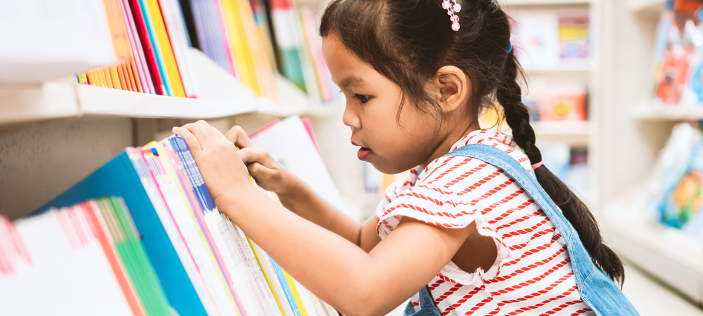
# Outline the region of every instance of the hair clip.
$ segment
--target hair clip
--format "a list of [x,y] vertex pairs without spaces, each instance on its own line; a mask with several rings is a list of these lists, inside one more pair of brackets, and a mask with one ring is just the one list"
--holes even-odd
[[511,41],[510,45],[510,49],[509,47],[508,53],[512,52],[513,50],[513,45]]
[[461,5],[456,2],[456,0],[444,0],[442,4],[443,9],[447,10],[448,15],[450,16],[450,20],[452,21],[452,29],[457,32],[460,28],[459,19],[460,21],[459,16],[455,14],[461,11]]

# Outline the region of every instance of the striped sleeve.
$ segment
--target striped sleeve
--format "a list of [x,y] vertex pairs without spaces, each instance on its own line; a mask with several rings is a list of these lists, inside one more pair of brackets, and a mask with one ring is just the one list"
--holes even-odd
[[507,196],[519,194],[523,191],[508,176],[492,165],[476,159],[464,157],[444,157],[434,161],[427,167],[414,185],[398,193],[398,187],[389,188],[390,192],[386,192],[387,199],[380,204],[377,213],[379,220],[377,227],[378,234],[383,238],[392,232],[403,217],[409,217],[434,226],[449,228],[463,228],[475,222],[479,234],[492,238],[495,242],[498,252],[494,266],[487,271],[479,270],[471,274],[463,271],[451,263],[440,274],[458,284],[473,284],[478,277],[487,278],[497,275],[501,262],[511,259],[511,251],[504,243],[501,236],[492,225],[494,214],[489,214],[485,210],[490,209],[491,205],[501,201],[495,199],[509,191],[514,192]]

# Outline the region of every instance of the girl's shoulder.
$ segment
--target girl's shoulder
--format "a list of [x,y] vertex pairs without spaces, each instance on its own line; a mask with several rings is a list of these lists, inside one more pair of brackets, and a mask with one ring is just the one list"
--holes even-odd
[[464,146],[469,146],[475,144],[481,144],[496,147],[509,155],[524,167],[528,172],[532,172],[532,168],[528,157],[518,148],[512,137],[506,134],[495,131],[479,130],[470,133],[464,136],[452,146],[449,154],[434,160],[425,168],[417,180],[418,184],[438,186],[443,186],[447,188],[455,186],[462,180],[469,178],[473,179],[492,174],[498,172],[496,167],[475,158],[460,156],[452,156],[450,153]]
[[[378,230],[382,236],[390,232],[402,216],[409,216],[428,223],[445,227],[464,227],[472,222],[480,213],[475,213],[476,209],[487,203],[491,204],[498,201],[506,194],[510,195],[520,190],[519,186],[513,182],[511,178],[501,170],[479,159],[450,155],[436,159],[420,172],[417,168],[410,171],[404,181],[395,183],[387,189],[384,199],[379,205],[376,214],[380,220]],[[491,145],[502,150],[518,161],[522,166],[531,171],[527,156],[516,148],[511,137],[497,132],[476,131],[466,135],[453,146],[452,150],[475,143]]]

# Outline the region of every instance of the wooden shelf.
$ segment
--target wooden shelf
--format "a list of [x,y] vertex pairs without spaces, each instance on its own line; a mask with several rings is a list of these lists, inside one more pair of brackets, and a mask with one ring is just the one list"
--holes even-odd
[[673,120],[677,121],[686,120],[698,120],[703,119],[703,106],[685,105],[668,105],[653,101],[645,101],[638,104],[631,108],[631,113],[634,118],[644,120]]
[[591,0],[498,0],[500,4],[510,6],[528,6],[551,5],[573,5],[577,4],[582,5],[587,5],[591,3]]
[[646,220],[644,215],[646,206],[642,202],[643,198],[636,201],[627,198],[616,202],[607,203],[604,212],[607,216],[604,222],[604,230],[607,243],[613,247],[618,253],[695,301],[700,303],[703,299],[703,293],[701,287],[703,279],[703,242],[684,234],[678,229],[655,224]]
[[629,0],[628,5],[631,11],[642,14],[658,14],[662,12],[666,4],[666,0]]

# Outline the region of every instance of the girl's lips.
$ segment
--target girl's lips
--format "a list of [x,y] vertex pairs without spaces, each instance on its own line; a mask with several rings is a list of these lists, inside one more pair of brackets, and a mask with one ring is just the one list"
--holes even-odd
[[358,150],[357,155],[358,159],[364,161],[362,160],[366,160],[372,152],[369,148],[363,148],[363,147]]

